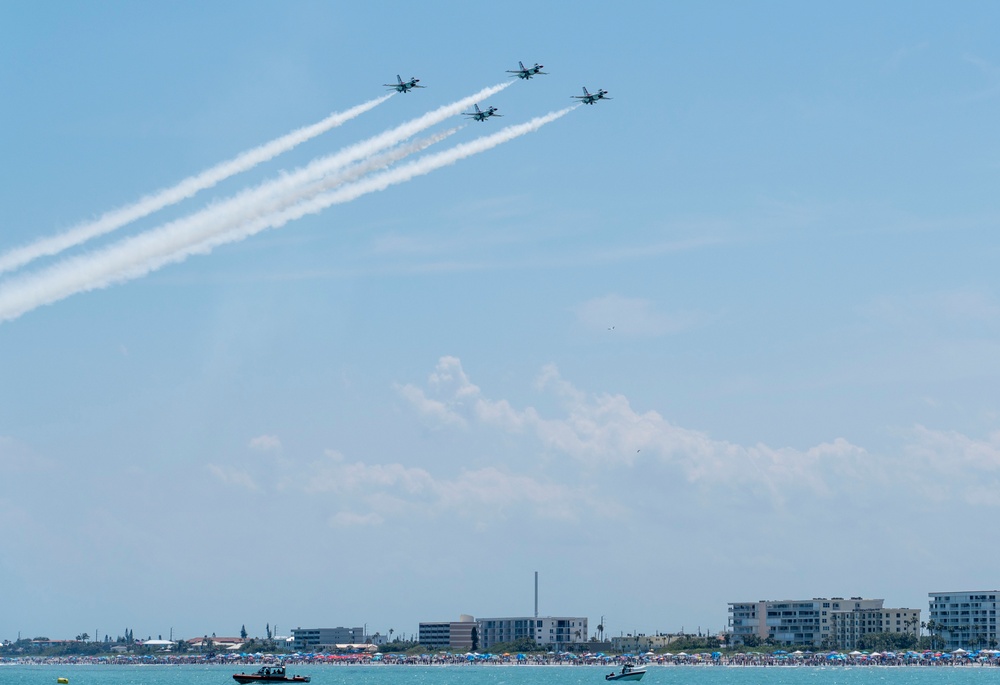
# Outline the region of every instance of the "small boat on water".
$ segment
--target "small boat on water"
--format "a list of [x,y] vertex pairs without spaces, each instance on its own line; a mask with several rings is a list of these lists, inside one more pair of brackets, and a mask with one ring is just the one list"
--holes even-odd
[[244,673],[234,674],[233,679],[241,685],[246,685],[252,683],[310,683],[310,677],[298,675],[287,676],[284,666],[264,666],[255,673],[249,674]]
[[620,672],[612,672],[604,676],[607,681],[640,681],[647,671],[643,668],[636,668],[629,664],[624,664]]

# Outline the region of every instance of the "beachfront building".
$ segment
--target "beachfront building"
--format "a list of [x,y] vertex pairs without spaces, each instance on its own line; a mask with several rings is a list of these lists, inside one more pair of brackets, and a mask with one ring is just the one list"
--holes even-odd
[[219,637],[214,635],[210,636],[206,636],[187,639],[188,648],[204,652],[214,652],[222,650],[231,650],[242,645],[244,641],[242,637]]
[[585,643],[588,639],[587,617],[511,617],[509,618],[484,618],[479,620],[480,649],[485,650],[496,644],[526,638],[533,639],[536,644],[558,650],[565,650],[573,645]]
[[337,645],[350,644],[361,644],[367,642],[364,629],[360,627],[349,628],[338,627],[336,628],[312,628],[308,629],[298,628],[292,630],[292,646],[297,651],[315,652],[330,649],[337,649]]
[[970,650],[989,648],[996,649],[1000,643],[997,625],[997,606],[1000,590],[983,590],[981,591],[939,592],[929,593],[929,616],[927,627],[937,647],[952,651],[960,648]]
[[[635,635],[629,634],[610,638],[612,651],[624,653],[635,652],[643,652],[668,648],[671,643],[691,636],[679,634],[660,634],[648,635],[640,633]],[[591,651],[601,651],[599,648]]]
[[757,602],[742,602],[728,603],[728,628],[730,636],[730,642],[735,645],[742,645],[764,640],[767,636],[766,623],[766,601]]
[[842,650],[856,649],[866,646],[861,641],[865,636],[880,633],[907,633],[919,639],[920,624],[920,610],[904,608],[880,608],[862,608],[831,612],[830,617],[832,647]]
[[432,649],[452,649],[470,651],[476,651],[479,647],[479,634],[478,625],[473,616],[467,615],[461,615],[458,622],[420,622],[418,631],[419,641],[422,646]]
[[729,604],[729,626],[733,644],[770,640],[775,644],[809,646],[819,648],[852,649],[861,635],[880,632],[909,632],[919,637],[919,610],[883,608],[884,599],[846,598],[834,597],[799,600],[740,602]]

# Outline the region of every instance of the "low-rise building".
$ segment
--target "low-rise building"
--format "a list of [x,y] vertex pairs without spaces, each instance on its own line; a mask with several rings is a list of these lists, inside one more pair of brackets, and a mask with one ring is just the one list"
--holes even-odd
[[611,649],[616,652],[643,652],[667,648],[671,643],[689,636],[678,634],[671,635],[663,634],[646,635],[641,633],[636,635],[629,635],[610,637]]
[[420,644],[428,648],[437,649],[444,648],[471,651],[479,650],[479,632],[478,623],[471,615],[461,615],[458,622],[423,622],[419,624],[418,637]]
[[363,627],[346,628],[341,626],[336,628],[297,628],[292,630],[292,647],[298,651],[321,651],[325,649],[335,649],[338,644],[359,644],[368,642]]
[[230,637],[204,636],[202,637],[191,638],[186,641],[190,648],[202,651],[217,651],[227,649],[235,645],[239,646],[245,641],[239,637]]

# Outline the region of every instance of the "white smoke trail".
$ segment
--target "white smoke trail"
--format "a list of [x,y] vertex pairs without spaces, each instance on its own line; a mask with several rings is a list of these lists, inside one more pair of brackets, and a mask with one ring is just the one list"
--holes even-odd
[[[93,222],[81,225],[59,235],[43,239],[0,255],[0,274],[23,266],[40,257],[53,255],[93,238],[106,234],[162,208],[184,199],[234,174],[245,170],[373,108],[393,95],[389,94],[373,100],[282,137],[186,180],[175,186],[146,197],[134,204],[108,213]],[[312,181],[342,168],[351,163],[386,149],[459,113],[464,109],[503,90],[512,84],[508,82],[485,88],[474,94],[435,110],[332,155],[319,159],[294,173],[285,175],[275,185],[269,186],[271,192],[282,192],[294,185]]]
[[476,93],[444,106],[332,154],[315,160],[304,167],[249,191],[244,191],[243,196],[248,198],[255,197],[260,193],[270,193],[276,195],[282,195],[294,188],[314,181],[344,168],[349,164],[365,158],[398,144],[414,135],[446,120],[472,105],[501,91],[511,85],[510,81],[485,88]]
[[303,185],[287,187],[283,193],[265,192],[246,192],[182,218],[93,252],[66,259],[46,269],[0,283],[0,321],[12,319],[38,306],[56,301],[74,293],[104,286],[99,283],[93,287],[85,284],[89,280],[127,269],[132,263],[201,243],[206,236],[231,230],[249,221],[278,212],[300,201],[357,179],[394,163],[448,137],[458,131],[457,127],[374,156],[322,179]]
[[[536,130],[560,118],[581,105],[577,104],[533,119],[523,124],[509,126],[497,132],[434,154],[428,155],[403,165],[347,185],[333,192],[325,193],[299,203],[285,210],[257,219],[238,228],[207,239],[202,243],[186,250],[170,255],[147,265],[146,273],[169,263],[181,261],[191,254],[206,254],[219,245],[239,241],[269,228],[276,228],[301,217],[319,212],[331,206],[348,202],[370,193],[381,191],[487,150]],[[0,321],[3,321],[3,310],[0,304]]]
[[181,181],[173,186],[143,197],[135,203],[106,213],[94,221],[81,224],[60,234],[42,239],[0,254],[0,273],[17,269],[41,257],[51,256],[89,240],[109,233],[163,208],[181,201],[234,175],[248,170],[368,111],[392,97],[391,93],[338,113],[334,113],[317,123],[300,128]]
[[[206,254],[219,245],[237,241],[259,232],[320,211],[332,205],[348,202],[365,194],[385,189],[491,148],[530,132],[567,114],[573,106],[500,131],[348,185],[335,192],[321,194],[287,208],[274,211],[280,200],[271,195],[249,207],[227,207],[228,203],[208,208],[193,216],[120,242],[104,250],[64,261],[48,269],[15,281],[0,289],[0,321],[11,320],[37,307],[55,302],[76,293],[101,288],[143,276],[168,264],[182,261],[192,254]],[[289,198],[298,199],[305,189],[300,186],[289,189]]]

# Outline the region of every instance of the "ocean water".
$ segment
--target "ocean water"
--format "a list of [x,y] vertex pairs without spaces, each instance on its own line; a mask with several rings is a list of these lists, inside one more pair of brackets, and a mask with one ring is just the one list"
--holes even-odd
[[[1000,685],[1000,667],[880,667],[876,666],[796,667],[655,666],[650,666],[640,685]],[[311,685],[604,685],[604,675],[611,667],[583,666],[422,666],[400,665],[348,666],[303,664],[288,667],[288,674],[311,675]],[[236,685],[231,676],[235,672],[257,670],[252,666],[183,665],[164,666],[86,665],[47,665],[31,666],[0,666],[0,685],[57,685],[57,677],[68,677],[70,685]]]

